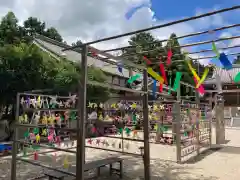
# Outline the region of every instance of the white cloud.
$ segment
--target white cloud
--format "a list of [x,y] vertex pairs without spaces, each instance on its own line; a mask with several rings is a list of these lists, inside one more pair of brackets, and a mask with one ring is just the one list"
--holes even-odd
[[233,46],[240,45],[240,38],[232,40],[229,46]]
[[[56,27],[67,42],[70,43],[80,39],[84,42],[86,42],[127,32],[149,27],[159,24],[163,24],[173,20],[157,21],[152,19],[152,13],[147,7],[140,10],[129,20],[125,19],[124,15],[129,8],[133,5],[144,1],[146,2],[150,0],[101,0],[101,2],[98,0],[61,0],[63,1],[55,0],[9,0],[7,1],[0,2],[0,16],[5,15],[10,9],[14,12],[21,22],[30,16],[34,16],[46,22],[47,26],[52,26]],[[219,26],[226,25],[221,14],[204,18],[200,20],[187,22],[164,28],[157,30],[151,32],[160,39],[167,39],[171,33],[175,32],[178,36],[207,29],[213,26]],[[108,49],[127,45],[129,36],[123,38],[101,43],[94,46],[100,49]],[[207,10],[197,9],[195,14],[205,13]],[[187,39],[183,40],[180,40],[180,43],[187,43],[191,42],[191,39]]]

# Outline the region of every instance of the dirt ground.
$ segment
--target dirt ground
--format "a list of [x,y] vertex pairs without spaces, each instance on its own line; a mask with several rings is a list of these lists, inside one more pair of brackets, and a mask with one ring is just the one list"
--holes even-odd
[[[226,128],[226,144],[222,145],[221,149],[217,151],[210,150],[204,153],[198,158],[191,162],[179,165],[174,162],[176,154],[174,147],[165,145],[150,145],[151,155],[151,167],[152,179],[167,180],[238,180],[240,176],[240,156],[237,154],[240,154],[240,129],[236,129]],[[144,171],[142,158],[130,156],[121,155],[124,159],[124,180],[134,180],[143,179]],[[21,162],[18,162],[17,167],[17,180],[23,180],[30,179],[42,175],[45,169]],[[67,153],[57,152],[56,160],[53,164],[53,153],[43,154],[39,154],[39,161],[40,161],[51,166],[62,166],[62,165]],[[106,157],[120,155],[120,154],[90,148],[86,148],[86,157],[87,161],[99,159]],[[0,180],[6,180],[10,179],[11,157],[0,157]],[[142,144],[131,142],[127,151],[131,152],[140,153],[138,148]],[[75,154],[67,154],[69,163],[73,165],[75,164]],[[98,179],[105,180],[109,180],[114,178],[109,176],[106,169],[106,176]],[[33,157],[29,157],[29,159],[33,159]],[[213,139],[215,139],[214,134],[213,135]],[[103,176],[105,173],[103,170]]]

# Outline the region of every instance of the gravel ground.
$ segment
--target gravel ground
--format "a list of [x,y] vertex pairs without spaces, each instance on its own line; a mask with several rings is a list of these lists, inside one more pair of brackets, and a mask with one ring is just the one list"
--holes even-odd
[[[174,146],[160,145],[151,145],[151,165],[152,179],[167,180],[234,180],[238,180],[240,176],[240,155],[240,143],[239,139],[240,133],[240,129],[232,129],[226,128],[226,139],[231,141],[224,145],[222,149],[218,151],[208,151],[195,160],[195,161],[180,165],[173,162],[176,153]],[[124,180],[134,180],[143,179],[144,172],[143,169],[143,163],[142,159],[130,156],[122,156],[124,159]],[[18,162],[17,167],[17,180],[26,180],[41,175],[44,169],[39,167],[33,166],[22,162]],[[53,163],[52,153],[39,155],[39,161],[40,161],[51,166],[61,166],[66,153],[57,152],[56,163]],[[120,154],[93,149],[88,148],[86,151],[86,157],[87,161],[99,159],[106,157],[115,156]],[[6,180],[10,179],[11,157],[2,157],[0,161],[0,180]],[[137,148],[142,145],[131,142],[127,151],[139,153]],[[70,164],[75,165],[75,156],[68,154],[68,157]],[[117,179],[118,178],[106,176],[98,179],[107,180]],[[29,157],[29,159],[33,159],[33,157]],[[107,172],[103,172],[103,174],[107,174]]]

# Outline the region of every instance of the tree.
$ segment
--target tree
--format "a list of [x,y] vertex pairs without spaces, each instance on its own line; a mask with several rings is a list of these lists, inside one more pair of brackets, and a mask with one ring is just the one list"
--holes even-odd
[[[42,51],[41,49],[31,42],[32,38],[31,36],[36,33],[44,35],[61,42],[63,41],[62,37],[54,27],[45,30],[45,23],[36,18],[30,17],[24,22],[24,26],[19,26],[18,21],[14,13],[10,12],[5,16],[3,17],[0,26],[0,105],[0,119],[4,117],[4,123],[8,122],[9,125],[15,119],[14,117],[16,98],[16,94],[20,92],[38,89],[52,89],[51,94],[68,95],[68,92],[77,93],[79,79],[81,75],[81,70],[78,64],[65,59],[60,59],[60,61],[53,58],[47,53]],[[98,101],[103,101],[107,99],[109,95],[109,91],[107,89],[99,87],[88,86],[87,100],[94,100],[93,97],[99,96]],[[100,82],[104,82],[106,78],[105,74],[100,69],[93,67],[88,68],[89,75],[88,77]],[[10,113],[5,113],[9,111],[10,107],[12,107]],[[8,132],[9,138],[12,132]],[[8,115],[3,117],[2,114]]]
[[[169,83],[170,77],[172,80],[172,85],[175,78],[176,72],[182,72],[183,75],[181,80],[190,84],[194,85],[194,81],[192,77],[192,74],[188,67],[184,61],[185,59],[185,55],[182,51],[178,42],[176,34],[172,33],[168,41],[167,42],[166,46],[163,47],[161,42],[149,33],[140,33],[135,35],[131,37],[128,44],[135,47],[128,48],[123,50],[122,53],[125,58],[135,63],[141,64],[145,63],[143,59],[143,56],[147,57],[154,64],[150,66],[156,71],[160,73],[158,63],[159,65],[160,59],[165,65],[165,69],[167,72],[167,78]],[[204,67],[197,61],[193,61],[193,67],[199,69],[199,74],[202,74]],[[168,50],[171,50],[173,55],[171,59],[172,61],[168,67],[166,64],[167,54]],[[191,96],[191,91],[186,91],[186,88],[182,88],[181,93],[183,96],[187,94]]]
[[20,42],[21,40],[21,35],[18,24],[17,25],[18,21],[16,17],[13,12],[8,12],[6,16],[3,17],[1,22],[0,25],[0,45],[9,44],[16,44]]
[[[50,57],[47,53],[41,51],[38,47],[33,44],[29,45],[23,43],[18,46],[11,45],[7,45],[1,48],[0,49],[0,78],[1,82],[0,91],[2,96],[0,96],[0,103],[5,104],[10,103],[14,103],[17,92],[20,92],[37,89],[53,89],[55,92],[68,94],[68,92],[76,93],[78,88],[78,84],[80,76],[80,70],[77,64],[68,60],[62,59],[59,63],[59,61],[55,59]],[[104,82],[106,78],[105,74],[99,69],[94,67],[89,67],[89,79],[91,76],[92,79],[100,82]],[[88,100],[95,96],[96,94],[100,95],[103,99],[107,97],[108,93],[105,89],[100,88],[96,91],[94,87],[90,86],[88,88]]]
[[[35,44],[26,44],[22,43],[18,45],[6,45],[0,48],[0,83],[1,81],[0,89],[0,119],[4,117],[4,123],[8,122],[10,126],[14,119],[15,106],[16,100],[16,96],[17,92],[20,92],[38,89],[51,89],[50,95],[51,94],[68,95],[69,91],[76,94],[79,86],[78,84],[81,70],[78,65],[68,60],[63,59],[59,61],[53,58],[46,53],[41,51]],[[107,100],[109,95],[109,91],[107,89],[99,87],[87,86],[87,100],[90,101],[100,102]],[[88,70],[89,74],[88,78],[92,78],[94,80],[104,82],[106,78],[105,74],[99,69],[94,67],[89,67]],[[6,113],[9,111],[9,107],[12,107],[10,114]],[[9,138],[11,135],[11,131],[8,131]],[[4,110],[6,116],[1,115]],[[100,97],[97,100],[96,97]]]
[[[139,64],[144,64],[143,57],[144,56],[150,59],[153,58],[158,58],[159,54],[163,53],[162,43],[158,42],[150,33],[142,32],[144,33],[135,34],[137,35],[131,37],[129,41],[128,40],[129,45],[134,46],[134,47],[124,49],[122,53],[123,56],[125,56],[125,58],[133,62]],[[149,43],[150,41],[150,45]]]
[[57,41],[62,42],[63,40],[61,36],[58,32],[54,27],[50,27],[52,28],[48,28],[43,34],[48,37]]
[[29,17],[28,19],[24,21],[24,26],[26,33],[30,36],[32,36],[37,33],[38,34],[43,35],[50,38],[60,42],[64,41],[63,40],[61,36],[55,27],[51,27],[47,29],[46,30],[46,26],[45,22],[41,22],[40,20],[35,17]]
[[24,29],[25,27],[27,34],[28,32],[28,35],[32,36],[36,33],[40,34],[44,34],[45,30],[46,26],[45,28],[45,24],[46,23],[42,22],[36,18],[34,17],[30,17],[26,20],[25,20],[23,24],[24,24]]
[[72,43],[72,46],[82,45],[83,44],[81,40],[77,40],[76,43]]

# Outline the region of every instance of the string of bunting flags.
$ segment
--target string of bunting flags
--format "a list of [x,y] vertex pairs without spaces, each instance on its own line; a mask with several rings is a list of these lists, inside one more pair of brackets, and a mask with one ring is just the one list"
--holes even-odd
[[[147,67],[147,71],[153,78],[153,90],[152,90],[155,97],[156,90],[156,86],[157,80],[159,83],[159,92],[162,92],[163,88],[163,84],[165,84],[169,86],[169,90],[168,92],[170,95],[171,91],[176,91],[180,86],[181,76],[182,78],[182,72],[176,72],[176,76],[174,81],[174,85],[172,88],[172,78],[170,75],[169,79],[169,83],[168,83],[166,75],[166,71],[163,63],[162,62],[162,58],[160,58],[159,71],[160,73],[155,72],[151,67]],[[201,78],[199,76],[192,66],[190,58],[188,57],[188,53],[185,53],[185,61],[193,75],[193,79],[196,85],[196,88],[202,96],[205,92],[204,88],[202,84],[205,80],[210,71],[210,67],[213,66],[212,64],[205,67],[203,74]],[[213,41],[212,43],[212,50],[216,55],[215,59],[216,58],[219,60],[222,65],[224,69],[228,70],[232,69],[232,64],[225,53],[219,53],[219,52],[215,43]],[[166,66],[170,66],[172,62],[171,59],[173,55],[171,48],[167,51]],[[129,78],[128,83],[132,83],[136,80],[140,78],[141,77],[140,73],[135,75]],[[147,66],[152,64],[152,63],[147,57],[143,56],[143,59]],[[240,72],[235,76],[234,81],[235,83],[240,82]]]

